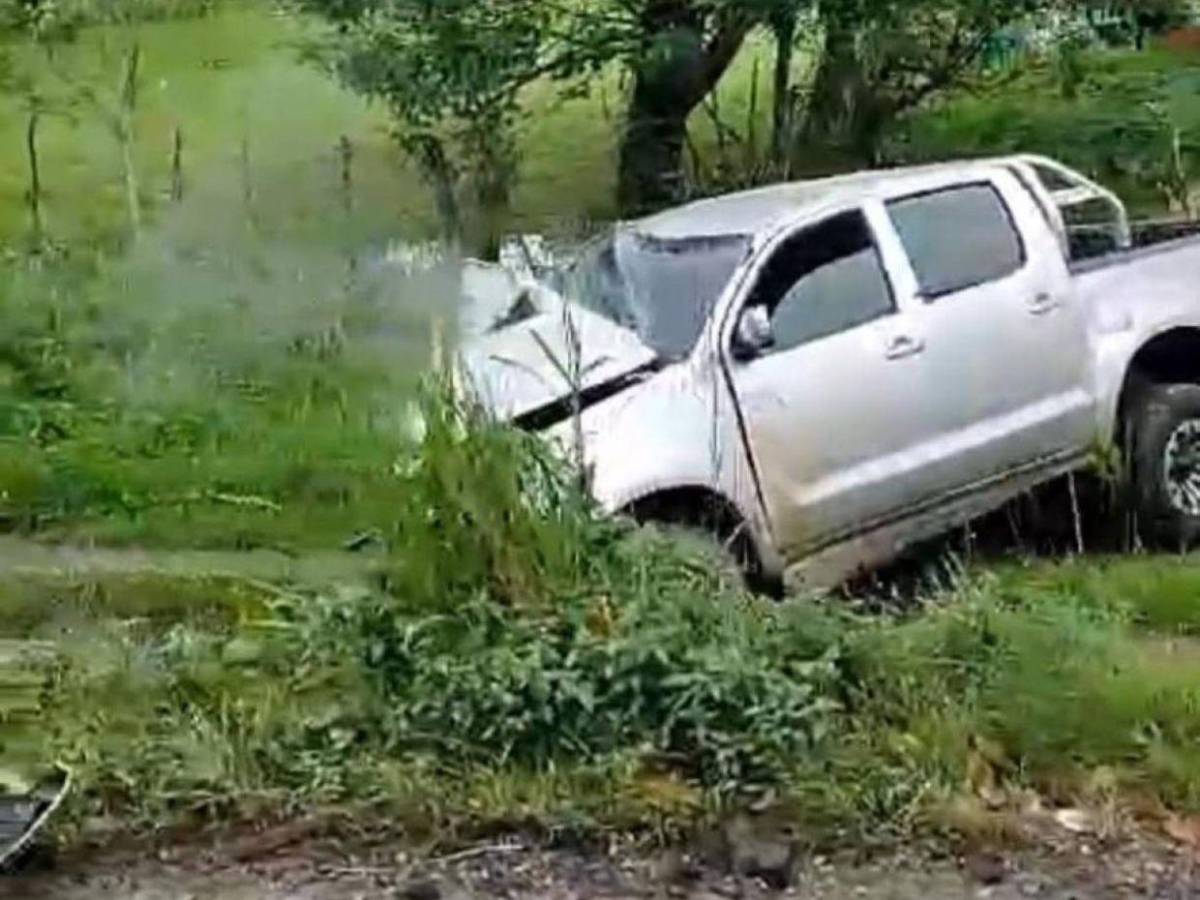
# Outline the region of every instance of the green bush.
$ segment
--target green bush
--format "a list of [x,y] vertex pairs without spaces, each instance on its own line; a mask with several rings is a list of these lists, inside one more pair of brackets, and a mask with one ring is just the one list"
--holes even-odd
[[292,609],[330,660],[353,652],[385,715],[380,726],[389,745],[434,755],[446,763],[482,762],[539,768],[571,761],[591,764],[634,749],[664,760],[707,786],[725,788],[779,779],[791,760],[822,737],[829,719],[834,668],[827,648],[796,641],[783,612],[722,590],[713,573],[668,545],[596,515],[546,450],[529,439],[478,421],[436,396],[424,404],[425,435],[404,477],[408,499],[395,527],[396,561],[389,573],[389,592],[332,605]]
[[[432,389],[421,403],[421,439],[399,455],[394,472],[399,503],[388,533],[392,549],[377,589],[334,595],[284,590],[252,619],[148,620],[130,632],[98,624],[86,630],[86,645],[67,645],[49,713],[63,757],[81,767],[92,804],[141,813],[148,820],[199,804],[221,810],[242,795],[285,794],[295,800],[371,799],[385,789],[384,771],[418,773],[451,804],[461,797],[466,771],[519,783],[566,773],[602,773],[603,803],[615,803],[619,772],[666,771],[694,790],[721,797],[784,782],[793,764],[822,742],[835,718],[838,628],[815,611],[808,615],[727,591],[705,558],[691,558],[659,537],[598,515],[550,453],[528,437],[485,423]],[[237,609],[233,601],[208,607]]]

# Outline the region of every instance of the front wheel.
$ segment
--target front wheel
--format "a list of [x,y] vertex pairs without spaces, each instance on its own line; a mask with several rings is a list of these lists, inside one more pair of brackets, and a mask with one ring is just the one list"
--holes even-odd
[[1137,398],[1129,419],[1132,430],[1132,470],[1134,498],[1143,536],[1156,545],[1182,552],[1190,547],[1200,535],[1200,386],[1187,384],[1149,386]]
[[783,599],[784,593],[782,581],[765,575],[749,540],[737,535],[724,536],[712,528],[675,521],[661,521],[651,524],[665,537],[672,541],[687,555],[703,560],[717,574],[719,582],[728,590],[745,591],[764,597],[777,600]]

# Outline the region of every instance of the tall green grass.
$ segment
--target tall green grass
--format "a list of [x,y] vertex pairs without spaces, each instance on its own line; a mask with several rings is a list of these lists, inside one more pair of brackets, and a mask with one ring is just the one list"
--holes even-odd
[[339,591],[207,576],[6,576],[0,579],[1,638],[50,640],[41,743],[81,774],[78,813],[121,813],[134,823],[275,813],[336,803],[382,804],[410,827],[448,833],[528,817],[555,827],[666,827],[687,824],[768,788],[789,799],[814,833],[906,833],[964,791],[976,740],[1002,748],[1006,784],[1062,798],[1086,794],[1099,771],[1126,791],[1150,792],[1174,807],[1200,808],[1196,574],[1186,561],[1143,558],[1005,567],[965,578],[904,616],[861,620],[803,598],[779,607],[729,592],[707,561],[595,511],[554,457],[533,438],[492,425],[424,379],[433,320],[450,316],[433,298],[452,296],[452,280],[377,274],[303,232],[249,227],[184,212],[159,240],[143,239],[127,260],[72,256],[49,268],[35,259],[7,268],[0,308],[11,327],[0,339],[0,509],[5,527],[42,540],[95,540],[161,548],[270,546],[299,554],[334,550],[367,533],[377,545],[374,580]]
[[[703,558],[690,558],[660,538],[599,516],[552,455],[527,437],[481,422],[436,391],[421,402],[421,438],[397,448],[396,504],[388,530],[393,546],[378,589],[327,593],[281,586],[230,595],[236,584],[210,584],[214,597],[135,618],[138,604],[91,603],[71,593],[58,608],[90,611],[56,641],[59,654],[44,713],[53,746],[86,784],[82,810],[126,814],[145,822],[180,816],[239,815],[247,802],[273,808],[339,802],[394,805],[416,798],[437,817],[476,823],[519,815],[521,806],[548,822],[653,824],[662,812],[661,779],[678,785],[681,807],[664,813],[685,821],[713,803],[781,783],[792,764],[825,738],[834,712],[835,646],[799,613],[728,592]],[[45,633],[46,624],[26,609],[27,634]]]
[[0,515],[8,529],[41,536],[191,547],[338,547],[362,529],[380,526],[400,499],[390,475],[398,446],[410,429],[409,407],[418,375],[428,365],[433,321],[453,322],[453,309],[441,299],[455,294],[454,278],[437,270],[414,278],[325,241],[325,233],[249,228],[239,214],[197,200],[121,260],[83,253],[47,266],[30,259],[0,271],[0,314],[6,325],[0,340]]
[[[996,796],[976,797],[978,766],[992,769],[998,786],[1019,809],[1023,790],[1032,790],[1054,805],[1097,802],[1099,793],[1154,799],[1171,807],[1195,810],[1200,804],[1200,759],[1194,750],[1200,733],[1200,648],[1177,629],[1192,622],[1200,605],[1194,565],[1171,559],[1141,559],[1036,564],[977,574],[953,589],[932,598],[919,614],[857,627],[846,640],[842,661],[845,713],[838,739],[799,767],[796,786],[817,821],[857,825],[863,835],[878,834],[882,824],[905,829],[939,823],[938,813],[963,798],[980,805],[995,802]],[[989,747],[990,759],[981,764],[978,746]]]

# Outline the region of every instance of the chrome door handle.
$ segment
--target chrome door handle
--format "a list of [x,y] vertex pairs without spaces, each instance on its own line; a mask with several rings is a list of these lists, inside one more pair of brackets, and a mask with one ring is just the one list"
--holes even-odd
[[902,359],[920,354],[925,348],[924,341],[914,336],[906,335],[897,335],[889,340],[886,347],[886,358],[890,360]]
[[1030,313],[1034,315],[1043,315],[1051,312],[1059,306],[1059,304],[1055,297],[1049,293],[1043,292],[1038,294],[1027,303],[1027,307]]

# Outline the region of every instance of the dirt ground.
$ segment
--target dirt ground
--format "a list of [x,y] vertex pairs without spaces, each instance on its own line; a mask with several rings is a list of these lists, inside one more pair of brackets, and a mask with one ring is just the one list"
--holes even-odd
[[799,860],[791,885],[774,887],[757,878],[734,876],[678,853],[644,855],[617,850],[610,852],[531,848],[515,843],[476,846],[447,856],[416,861],[382,846],[360,856],[317,843],[272,848],[260,859],[238,861],[246,852],[235,848],[186,850],[61,861],[41,871],[0,877],[0,897],[27,900],[363,900],[401,897],[405,900],[534,900],[759,900],[790,896],[819,900],[951,900],[955,898],[1093,900],[1112,898],[1159,898],[1171,900],[1200,897],[1200,866],[1196,855],[1159,838],[1143,834],[1109,841],[1064,832],[1040,846],[1007,853],[990,852],[937,858],[924,851],[899,851],[869,861],[808,855]]
[[332,551],[317,553],[310,552],[294,557],[270,550],[239,551],[144,550],[130,547],[112,548],[46,544],[10,535],[0,535],[0,571],[22,574],[82,577],[108,575],[153,574],[187,577],[198,575],[296,582],[320,587],[330,584],[358,584],[369,575],[371,555]]

